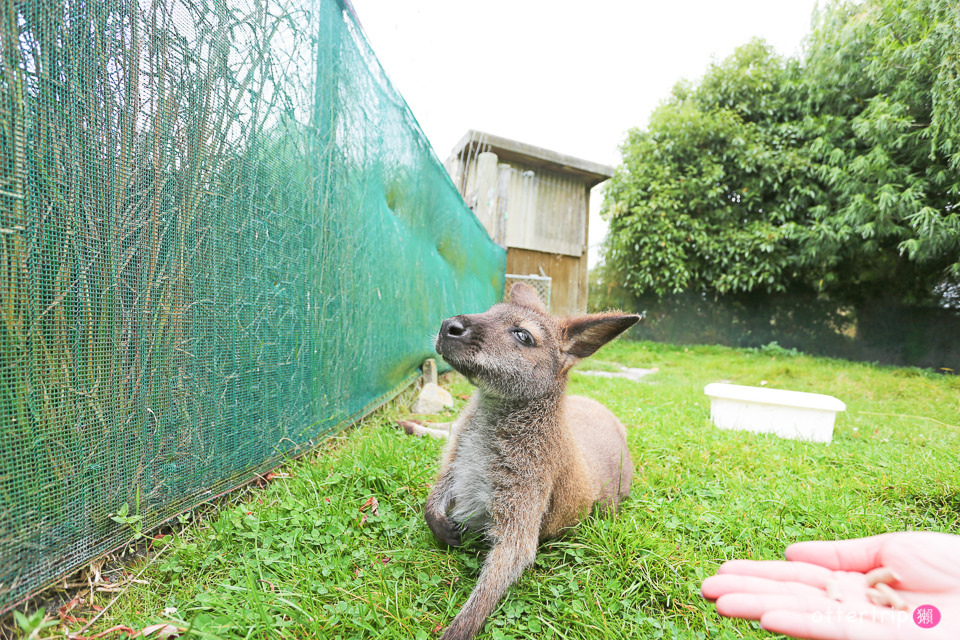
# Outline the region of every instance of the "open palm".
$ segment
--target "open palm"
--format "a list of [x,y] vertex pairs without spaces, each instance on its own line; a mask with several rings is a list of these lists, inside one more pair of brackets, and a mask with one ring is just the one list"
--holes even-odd
[[[716,601],[717,611],[726,616],[759,620],[764,629],[798,638],[844,640],[922,639],[935,640],[960,638],[960,536],[931,532],[902,532],[844,541],[814,541],[797,543],[786,548],[786,561],[733,560],[723,564],[716,575],[706,579],[702,586],[703,597]],[[929,610],[924,605],[933,605],[941,617],[939,623],[929,628],[919,626],[918,621],[929,625]]]

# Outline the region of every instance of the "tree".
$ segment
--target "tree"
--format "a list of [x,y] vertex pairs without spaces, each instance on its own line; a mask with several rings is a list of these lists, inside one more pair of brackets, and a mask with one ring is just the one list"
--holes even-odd
[[791,74],[791,67],[762,42],[755,40],[709,71],[700,86],[677,85],[670,100],[654,112],[648,130],[632,130],[623,149],[623,161],[607,188],[604,209],[611,228],[605,257],[629,289],[639,293],[652,292],[658,295],[692,289],[712,289],[721,293],[762,289],[782,291],[790,274],[783,274],[789,259],[785,224],[794,218],[797,203],[781,197],[781,186],[799,168],[789,141],[792,133],[787,123],[774,121],[785,111],[783,86]]
[[697,85],[679,83],[668,100],[655,111],[646,130],[633,129],[622,148],[623,162],[608,185],[603,211],[611,226],[605,253],[608,273],[633,294],[662,296],[679,291],[724,294],[752,294],[791,291],[815,292],[857,306],[881,299],[913,303],[934,302],[945,281],[960,281],[960,76],[960,8],[945,0],[868,0],[863,3],[834,3],[816,15],[803,59],[783,59],[762,41],[751,42],[709,70]]

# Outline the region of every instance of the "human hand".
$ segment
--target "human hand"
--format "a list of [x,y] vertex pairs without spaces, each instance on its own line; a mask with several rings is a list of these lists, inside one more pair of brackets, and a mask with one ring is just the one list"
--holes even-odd
[[[821,640],[943,640],[960,638],[960,536],[933,532],[901,532],[844,541],[811,541],[790,545],[786,551],[787,561],[763,561],[735,560],[724,563],[716,574],[702,583],[702,596],[716,602],[718,612],[726,616],[758,620],[764,629],[798,638]],[[925,628],[932,621],[924,618],[933,612],[922,605],[933,605],[942,617],[936,626]]]

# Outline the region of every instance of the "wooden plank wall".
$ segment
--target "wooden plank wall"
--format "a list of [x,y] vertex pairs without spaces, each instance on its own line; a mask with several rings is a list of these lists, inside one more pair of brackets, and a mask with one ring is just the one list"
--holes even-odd
[[585,253],[578,257],[510,247],[507,252],[507,273],[522,275],[539,275],[543,274],[552,278],[551,287],[551,313],[559,315],[573,315],[585,313],[587,303],[587,257]]
[[586,213],[588,205],[588,193],[580,179],[543,169],[532,170],[522,166],[514,166],[509,171],[506,204],[506,230],[507,246],[579,257],[585,250],[587,242]]

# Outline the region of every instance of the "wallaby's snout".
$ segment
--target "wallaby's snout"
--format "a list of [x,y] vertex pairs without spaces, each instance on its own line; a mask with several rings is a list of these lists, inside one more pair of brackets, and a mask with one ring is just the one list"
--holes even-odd
[[467,337],[470,332],[471,324],[469,320],[466,316],[456,316],[443,321],[438,338],[438,345],[441,340],[448,339],[456,340]]
[[443,322],[436,340],[435,349],[452,368],[466,377],[475,386],[489,387],[489,370],[492,366],[496,369],[499,352],[491,338],[497,333],[495,324],[488,314],[459,315],[449,318]]
[[435,349],[447,362],[457,370],[466,375],[466,371],[462,370],[462,366],[458,366],[470,350],[472,345],[475,350],[475,345],[479,336],[479,329],[469,316],[462,315],[449,318],[443,321],[435,343]]

